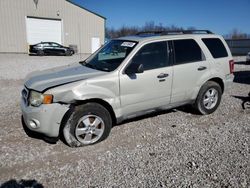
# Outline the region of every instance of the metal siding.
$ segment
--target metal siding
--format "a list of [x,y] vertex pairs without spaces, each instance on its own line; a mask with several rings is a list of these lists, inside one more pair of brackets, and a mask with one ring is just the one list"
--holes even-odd
[[[91,37],[100,37],[101,44],[104,44],[104,29],[105,19],[83,9],[64,0],[40,0],[36,9],[35,5],[32,0],[0,0],[0,25],[1,23],[0,32],[0,52],[13,52],[26,53],[28,48],[26,32],[26,27],[25,18],[29,16],[46,18],[61,19],[62,21],[62,41],[64,45],[77,45],[78,51],[81,49],[80,53],[91,53]],[[60,14],[58,17],[57,15],[58,10]]]
[[246,55],[249,51],[250,53],[250,39],[230,39],[226,40],[226,41],[230,49],[232,54],[236,56],[237,55]]

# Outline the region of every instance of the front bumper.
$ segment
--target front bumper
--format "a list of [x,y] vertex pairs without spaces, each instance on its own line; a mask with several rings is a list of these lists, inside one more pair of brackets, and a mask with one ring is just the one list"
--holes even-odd
[[59,104],[57,103],[42,105],[38,107],[28,106],[25,103],[23,99],[21,101],[21,107],[23,118],[24,121],[28,129],[32,131],[44,134],[45,136],[52,137],[58,137],[59,135],[59,131],[61,123],[62,120],[65,114],[69,109],[69,105]]

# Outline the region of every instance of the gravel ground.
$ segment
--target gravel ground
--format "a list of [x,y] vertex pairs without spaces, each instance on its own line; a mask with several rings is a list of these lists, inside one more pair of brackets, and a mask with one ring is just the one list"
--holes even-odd
[[45,70],[46,69],[61,66],[67,65],[74,62],[78,62],[80,59],[83,60],[87,58],[88,56],[83,54],[79,55],[67,56],[41,56],[43,57],[37,56],[30,56],[26,54],[0,54],[0,79],[15,80],[17,80],[24,79],[27,74],[33,71]]
[[250,91],[250,65],[240,62],[241,58],[237,58],[236,71],[236,79],[231,88],[223,97],[221,105],[214,114],[207,116],[194,115],[184,108],[176,109],[132,120],[114,127],[108,139],[96,145],[79,148],[69,148],[60,141],[55,144],[50,144],[45,141],[28,137],[23,130],[20,119],[21,115],[19,104],[20,92],[22,88],[23,79],[30,70],[39,69],[66,64],[78,60],[79,56],[67,57],[30,57],[23,55],[0,55],[0,91],[1,95],[0,102],[0,143],[0,184],[13,179],[18,181],[22,179],[29,180],[34,180],[46,187],[250,187],[250,110],[242,110],[242,101],[250,99],[246,97]]

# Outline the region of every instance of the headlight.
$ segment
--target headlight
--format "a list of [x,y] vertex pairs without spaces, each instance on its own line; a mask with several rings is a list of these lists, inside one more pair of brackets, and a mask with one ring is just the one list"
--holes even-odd
[[41,105],[42,104],[51,104],[53,100],[53,95],[43,94],[35,91],[31,91],[29,99],[29,103],[33,106],[37,107]]

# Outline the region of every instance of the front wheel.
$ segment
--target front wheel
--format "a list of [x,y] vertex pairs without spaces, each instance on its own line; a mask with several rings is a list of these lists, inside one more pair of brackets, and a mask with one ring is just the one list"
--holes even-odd
[[200,114],[205,115],[213,113],[218,107],[220,103],[221,100],[222,92],[220,85],[217,83],[212,81],[208,81],[202,86],[197,97],[196,101],[194,105],[195,108]]
[[101,105],[97,103],[89,103],[75,107],[74,111],[71,115],[66,123],[65,127],[63,129],[63,135],[66,142],[70,147],[77,147],[89,145],[97,143],[107,138],[111,130],[112,126],[112,120],[109,112],[106,108]]
[[67,50],[65,53],[66,56],[72,56],[73,55],[73,51],[71,50]]

